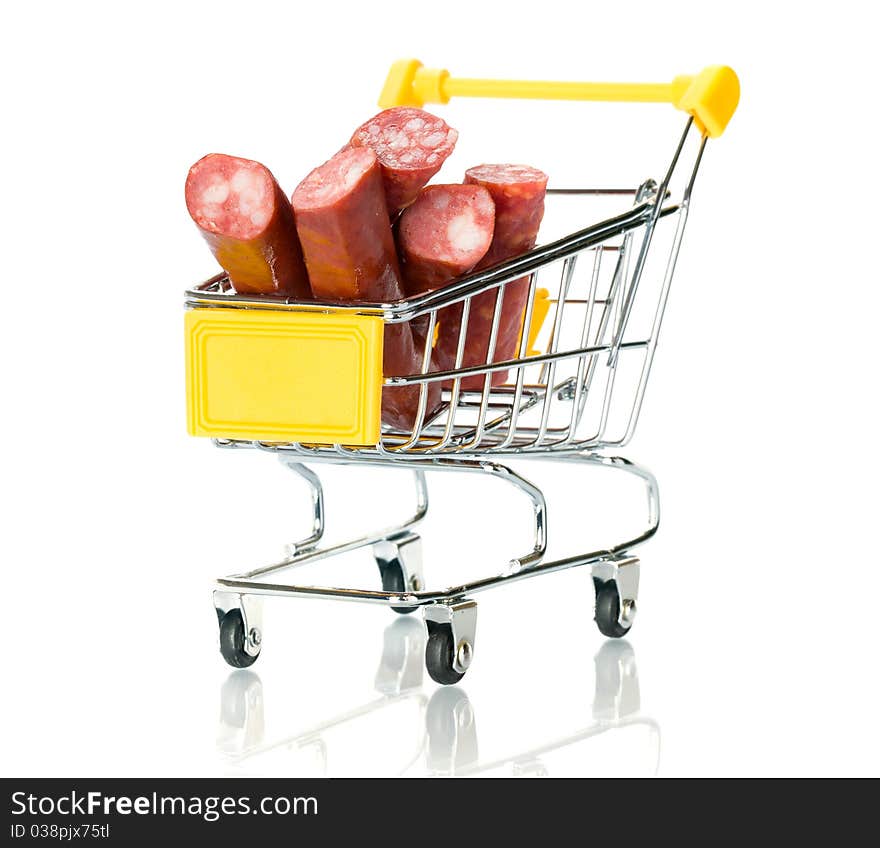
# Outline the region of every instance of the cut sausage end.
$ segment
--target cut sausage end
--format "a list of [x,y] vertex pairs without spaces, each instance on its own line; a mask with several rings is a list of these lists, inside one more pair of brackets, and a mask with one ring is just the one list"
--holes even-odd
[[256,238],[270,221],[275,211],[275,182],[271,172],[259,162],[222,154],[208,154],[191,167],[186,181],[185,194],[188,211],[197,225],[204,230],[221,236],[246,240]]
[[495,205],[488,190],[476,185],[434,185],[423,189],[414,203],[404,211],[400,224],[400,243],[402,251],[410,259],[421,258],[453,264],[460,273],[470,269],[485,255],[491,243],[494,229]]
[[420,109],[409,107],[395,107],[379,113],[356,130],[352,137],[351,143],[356,146],[368,147],[374,151],[382,165],[399,169],[421,170],[428,166],[436,165],[438,170],[443,161],[452,153],[459,133],[440,118]]
[[525,185],[533,185],[543,190],[546,186],[548,179],[547,175],[538,169],[527,165],[513,164],[483,164],[471,168],[466,171],[466,181],[481,184],[490,184],[502,186]]
[[313,209],[325,207],[336,203],[351,191],[376,163],[376,154],[370,148],[344,148],[327,162],[315,169],[302,181],[293,194],[292,201],[295,209]]

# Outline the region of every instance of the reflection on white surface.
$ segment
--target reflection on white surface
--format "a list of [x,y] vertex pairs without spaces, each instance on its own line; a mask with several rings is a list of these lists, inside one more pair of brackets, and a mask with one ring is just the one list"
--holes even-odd
[[258,675],[249,669],[238,669],[230,674],[221,688],[220,719],[217,745],[221,752],[233,755],[251,750],[261,743],[265,734],[264,721],[263,692],[262,681]]
[[[221,687],[220,721],[217,746],[233,773],[271,772],[297,776],[339,776],[360,773],[381,776],[575,776],[585,774],[656,775],[660,752],[660,730],[656,722],[640,714],[640,693],[634,650],[626,641],[606,640],[594,657],[595,691],[592,705],[584,705],[584,725],[568,728],[558,726],[555,715],[523,715],[522,722],[529,743],[517,745],[517,738],[506,739],[500,754],[480,759],[477,710],[462,686],[439,687],[429,696],[423,691],[425,634],[421,619],[399,618],[385,629],[383,650],[375,678],[376,697],[354,705],[312,726],[290,727],[290,732],[271,739],[266,731],[263,685],[260,676],[251,669],[232,671]],[[481,713],[480,720],[491,729],[493,716]]]

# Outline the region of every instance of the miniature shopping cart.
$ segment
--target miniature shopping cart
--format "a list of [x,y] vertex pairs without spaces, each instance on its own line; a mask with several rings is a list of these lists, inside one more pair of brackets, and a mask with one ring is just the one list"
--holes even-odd
[[[220,625],[220,652],[231,666],[245,667],[256,661],[263,641],[261,598],[265,595],[353,600],[385,605],[403,614],[422,607],[427,626],[426,666],[432,678],[443,685],[459,681],[474,657],[477,593],[504,584],[576,566],[590,565],[595,589],[595,621],[603,635],[619,638],[632,628],[638,596],[639,561],[631,551],[655,534],[660,520],[656,479],[645,469],[612,453],[630,441],[639,417],[697,173],[708,138],[720,136],[737,106],[740,86],[732,69],[718,65],[668,84],[619,84],[520,82],[456,78],[409,60],[393,64],[380,100],[380,106],[444,103],[457,96],[656,102],[672,103],[689,114],[665,173],[630,189],[548,189],[548,214],[556,203],[613,204],[610,215],[591,214],[595,224],[541,245],[519,257],[468,276],[440,290],[391,303],[301,301],[236,294],[224,274],[186,292],[188,430],[228,449],[253,448],[274,453],[311,486],[314,532],[293,546],[283,561],[218,580],[213,597]],[[490,474],[515,486],[531,503],[533,546],[485,577],[440,589],[426,588],[420,560],[420,538],[414,531],[428,509],[426,475],[430,471]],[[647,526],[639,535],[603,549],[547,560],[547,504],[540,488],[501,462],[538,459],[615,468],[640,477],[648,494]],[[322,547],[325,513],[321,482],[312,467],[324,462],[407,469],[415,476],[416,510],[405,522],[344,543]],[[374,590],[274,582],[279,572],[369,546],[375,556],[383,588]],[[420,373],[382,375],[383,326],[416,320],[428,324]],[[526,276],[530,281],[516,358],[496,362],[495,350],[506,287]],[[476,296],[494,292],[494,314],[484,363],[463,366],[470,310]],[[383,386],[419,386],[420,397],[414,425],[405,431],[381,425],[379,400]],[[432,341],[448,307],[461,311],[461,328],[454,368],[432,371]],[[443,385],[442,406],[428,410],[428,383]],[[503,385],[491,385],[496,371],[508,374]]]

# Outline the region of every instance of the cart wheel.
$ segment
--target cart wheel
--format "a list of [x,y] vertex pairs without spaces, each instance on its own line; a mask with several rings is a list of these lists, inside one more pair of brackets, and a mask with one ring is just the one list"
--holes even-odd
[[223,657],[228,664],[235,668],[244,668],[250,666],[256,661],[257,657],[247,653],[244,649],[246,637],[243,618],[239,609],[231,609],[224,616],[220,624],[220,650]]
[[[404,594],[407,590],[406,579],[402,565],[399,561],[395,560],[380,565],[380,572],[383,591],[398,594]],[[392,606],[391,609],[398,614],[405,615],[414,612],[417,607],[412,607]]]
[[431,678],[436,682],[443,685],[457,684],[463,677],[465,673],[456,671],[453,664],[454,660],[454,645],[452,629],[451,625],[428,622],[428,640],[426,650],[426,667]]
[[631,630],[631,625],[625,626],[619,622],[620,600],[617,584],[612,580],[596,584],[595,621],[600,632],[605,636],[611,638],[619,638],[624,636]]

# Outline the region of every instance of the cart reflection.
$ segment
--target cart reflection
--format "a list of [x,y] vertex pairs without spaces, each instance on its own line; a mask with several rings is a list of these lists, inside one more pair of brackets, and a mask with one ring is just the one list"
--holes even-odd
[[[423,690],[425,634],[421,621],[402,617],[386,628],[382,655],[375,678],[377,697],[350,710],[291,735],[276,740],[266,739],[262,682],[258,674],[248,668],[232,672],[222,685],[218,747],[234,772],[262,771],[273,756],[283,772],[319,776],[340,775],[338,746],[359,745],[379,734],[370,734],[370,720],[388,712],[399,744],[378,746],[377,755],[387,762],[369,759],[369,768],[390,774],[449,776],[553,776],[603,772],[608,764],[628,774],[654,775],[659,765],[660,729],[654,720],[641,715],[639,683],[633,648],[625,640],[607,640],[595,656],[595,690],[590,722],[570,733],[560,733],[549,717],[546,722],[548,741],[513,751],[500,757],[480,759],[475,708],[462,687],[438,687],[429,698]],[[634,757],[632,731],[639,730]],[[537,721],[533,715],[523,720]]]

